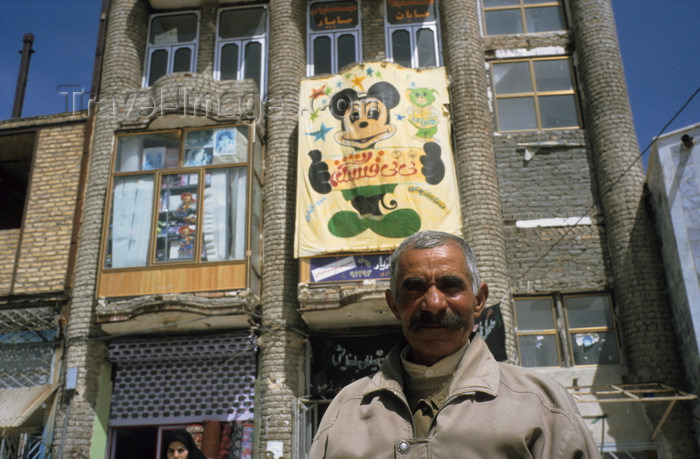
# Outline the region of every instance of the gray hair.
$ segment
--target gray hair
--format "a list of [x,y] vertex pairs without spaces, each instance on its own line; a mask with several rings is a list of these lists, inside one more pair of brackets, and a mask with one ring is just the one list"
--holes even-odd
[[406,250],[413,250],[430,249],[442,246],[451,241],[459,245],[465,258],[471,280],[471,284],[472,292],[475,296],[479,294],[480,278],[474,253],[468,244],[460,237],[445,232],[425,230],[414,234],[405,239],[393,253],[390,258],[390,289],[395,299],[398,298],[397,273],[399,261]]

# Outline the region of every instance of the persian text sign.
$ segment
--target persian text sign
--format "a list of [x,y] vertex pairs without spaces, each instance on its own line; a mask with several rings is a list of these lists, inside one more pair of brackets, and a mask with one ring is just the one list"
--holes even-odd
[[297,204],[297,233],[295,249],[296,256],[309,256],[336,252],[391,251],[407,236],[424,229],[440,230],[454,234],[461,234],[461,221],[451,142],[449,113],[446,108],[449,101],[444,68],[416,70],[389,63],[354,64],[339,75],[302,81],[300,101]]
[[332,281],[352,281],[372,279],[389,279],[389,254],[368,254],[364,255],[352,255],[333,257],[319,257],[310,259],[311,282]]

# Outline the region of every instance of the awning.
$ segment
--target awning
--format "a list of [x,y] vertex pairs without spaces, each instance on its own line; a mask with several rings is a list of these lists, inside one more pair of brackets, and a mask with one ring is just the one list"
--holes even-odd
[[577,403],[597,403],[601,404],[612,403],[625,403],[632,402],[641,403],[668,402],[667,409],[657,425],[650,439],[651,441],[655,439],[677,401],[687,401],[697,399],[696,395],[687,393],[661,383],[643,383],[641,384],[617,384],[594,386],[580,386],[567,388]]
[[0,390],[0,429],[15,428],[22,426],[53,393],[56,388],[53,384]]

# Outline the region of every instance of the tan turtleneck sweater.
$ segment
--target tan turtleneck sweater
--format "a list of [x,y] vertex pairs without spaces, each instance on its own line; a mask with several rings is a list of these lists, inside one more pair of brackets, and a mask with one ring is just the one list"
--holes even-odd
[[407,357],[411,349],[407,346],[401,351],[401,360],[404,372],[405,392],[413,416],[416,429],[415,437],[423,437],[427,436],[433,419],[446,401],[450,382],[457,367],[468,347],[469,342],[453,354],[447,356],[430,366],[408,362]]

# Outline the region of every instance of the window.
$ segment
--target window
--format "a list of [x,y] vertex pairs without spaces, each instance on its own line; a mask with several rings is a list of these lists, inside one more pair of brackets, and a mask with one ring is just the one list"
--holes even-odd
[[215,66],[216,71],[215,78],[221,80],[241,80],[247,78],[254,80],[262,96],[266,88],[267,36],[267,10],[265,6],[255,7],[226,9],[219,12]]
[[3,191],[3,199],[0,199],[0,230],[21,228],[23,217],[35,141],[35,132],[21,134],[0,136],[0,187]]
[[254,265],[259,267],[259,221],[251,223],[253,236],[248,244],[249,205],[254,219],[259,219],[261,214],[261,173],[262,149],[259,138],[254,141],[254,128],[242,126],[170,131],[144,134],[118,136],[111,197],[111,209],[104,264],[105,268],[149,267],[175,263],[200,263],[221,261],[244,260],[248,250]]
[[574,85],[573,72],[569,58],[549,58],[493,62],[491,66],[496,102],[496,117],[499,131],[535,130],[573,128],[580,127],[579,115]]
[[358,5],[356,1],[339,1],[337,2],[314,2],[309,5],[309,20],[307,46],[307,72],[307,76],[338,73],[342,68],[359,60],[361,55],[360,44],[360,22]]
[[152,86],[155,81],[164,75],[176,72],[195,71],[196,54],[198,33],[198,13],[193,12],[189,13],[183,13],[151,16],[148,35],[146,71],[144,86]]
[[435,67],[440,65],[439,34],[437,14],[435,2],[406,2],[402,0],[386,0],[386,16],[385,20],[386,32],[386,55],[393,62],[409,68],[416,68]]
[[564,30],[566,27],[561,0],[483,0],[484,22],[487,35],[496,35],[543,32]]
[[609,294],[558,295],[539,297],[523,297],[515,299],[516,312],[517,338],[521,364],[528,367],[541,366],[575,366],[619,363],[619,350]]

